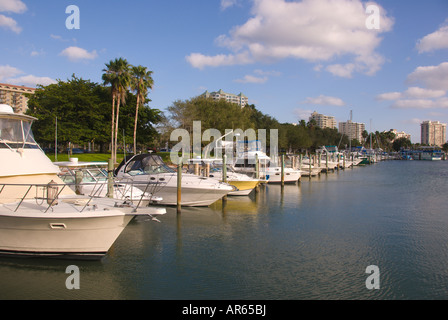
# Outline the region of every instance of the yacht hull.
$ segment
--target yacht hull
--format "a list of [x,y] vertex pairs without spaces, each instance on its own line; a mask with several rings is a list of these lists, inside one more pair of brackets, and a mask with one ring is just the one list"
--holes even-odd
[[[207,188],[200,188],[181,186],[181,206],[208,206],[217,201],[229,193],[230,189],[223,189],[215,188],[217,189]],[[157,202],[158,205],[173,206],[177,205],[177,187],[166,185],[161,188],[152,192],[156,196],[161,198],[161,200]]]
[[125,215],[121,212],[109,211],[107,215],[99,216],[90,216],[86,213],[86,217],[51,217],[50,213],[48,218],[27,216],[0,215],[0,254],[11,256],[34,257],[46,257],[92,259],[100,259],[105,255],[126,226],[134,216],[132,215]]

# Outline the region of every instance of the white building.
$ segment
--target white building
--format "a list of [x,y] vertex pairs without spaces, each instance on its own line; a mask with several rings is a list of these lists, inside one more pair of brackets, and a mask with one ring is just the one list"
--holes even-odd
[[438,121],[425,121],[421,123],[421,143],[432,146],[441,146],[446,143],[446,127],[447,125]]
[[9,105],[13,108],[15,113],[25,113],[28,107],[28,97],[25,96],[25,93],[32,94],[37,90],[34,88],[22,86],[8,84],[0,83],[0,104],[5,104]]
[[318,127],[319,126],[321,128],[337,128],[336,121],[334,117],[332,116],[328,116],[321,114],[320,114],[315,111],[311,114],[309,120],[315,120]]
[[359,123],[353,122],[349,120],[345,122],[339,122],[339,132],[349,137],[350,141],[351,140],[355,139],[362,143],[362,134],[365,129],[365,124],[363,123]]
[[228,102],[235,103],[243,107],[247,104],[248,104],[248,97],[241,93],[237,95],[229,93],[227,93],[220,89],[219,91],[215,92],[210,92],[206,91],[200,96],[204,96],[207,98],[211,98],[215,100],[225,99]]
[[396,140],[401,138],[405,138],[411,141],[411,135],[403,131],[399,132],[395,129],[392,129],[388,131],[391,132],[395,134],[395,138],[392,141],[392,142]]

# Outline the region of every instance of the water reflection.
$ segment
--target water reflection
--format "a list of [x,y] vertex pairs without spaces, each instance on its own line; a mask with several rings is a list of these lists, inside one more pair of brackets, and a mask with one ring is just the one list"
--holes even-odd
[[[448,235],[446,231],[448,225],[446,189],[447,163],[390,162],[336,172],[305,179],[295,185],[265,185],[248,197],[231,197],[205,208],[183,208],[179,215],[174,208],[168,208],[160,223],[138,219],[133,220],[120,236],[105,259],[99,262],[0,259],[0,299],[433,299],[448,299],[448,272],[442,267],[448,263]],[[65,268],[70,264],[77,264],[81,271],[81,290],[69,290],[65,288]],[[381,272],[381,290],[366,290],[366,268],[370,265],[377,265]]]

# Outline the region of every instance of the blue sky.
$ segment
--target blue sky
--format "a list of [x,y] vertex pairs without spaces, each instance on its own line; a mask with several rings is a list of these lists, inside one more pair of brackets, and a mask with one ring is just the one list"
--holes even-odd
[[[204,92],[222,90],[232,93],[244,93],[258,109],[282,122],[297,122],[302,119],[307,120],[312,111],[334,116],[339,121],[347,120],[353,110],[353,121],[365,123],[367,131],[381,131],[393,128],[411,134],[413,142],[420,142],[420,121],[428,120],[448,121],[448,0],[383,0],[366,2],[359,0],[234,0],[94,1],[0,0],[0,34],[2,46],[0,53],[0,82],[29,86],[68,79],[72,74],[100,83],[104,64],[118,57],[125,57],[132,65],[144,65],[153,71],[154,87],[149,96],[152,100],[150,107],[164,110],[176,100],[189,99]],[[66,19],[71,15],[65,12],[68,5],[76,5],[80,12],[80,29],[66,29]],[[373,5],[376,11],[366,11],[367,5]],[[366,20],[379,29],[366,27]]]

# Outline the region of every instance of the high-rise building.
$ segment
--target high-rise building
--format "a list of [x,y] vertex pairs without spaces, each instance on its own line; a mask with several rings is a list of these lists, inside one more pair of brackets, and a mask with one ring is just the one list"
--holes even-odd
[[0,83],[0,104],[5,104],[9,105],[13,108],[15,113],[25,113],[28,107],[27,105],[28,99],[24,94],[27,93],[33,94],[37,89],[28,87]]
[[447,125],[438,121],[425,121],[421,123],[421,143],[432,146],[441,146],[446,143],[446,127]]
[[345,122],[339,122],[339,131],[340,133],[348,136],[350,140],[351,140],[355,139],[362,143],[362,134],[365,129],[365,124],[363,123],[359,123],[353,122],[349,120]]
[[315,111],[311,114],[309,120],[315,120],[318,127],[319,126],[321,128],[336,128],[336,121],[334,117],[332,116],[328,116],[321,114],[320,114]]
[[200,96],[204,96],[207,98],[212,98],[215,100],[225,99],[227,101],[233,103],[235,103],[243,107],[247,104],[248,104],[248,97],[241,93],[237,95],[229,93],[227,93],[220,89],[219,91],[215,92],[210,92],[206,91]]

